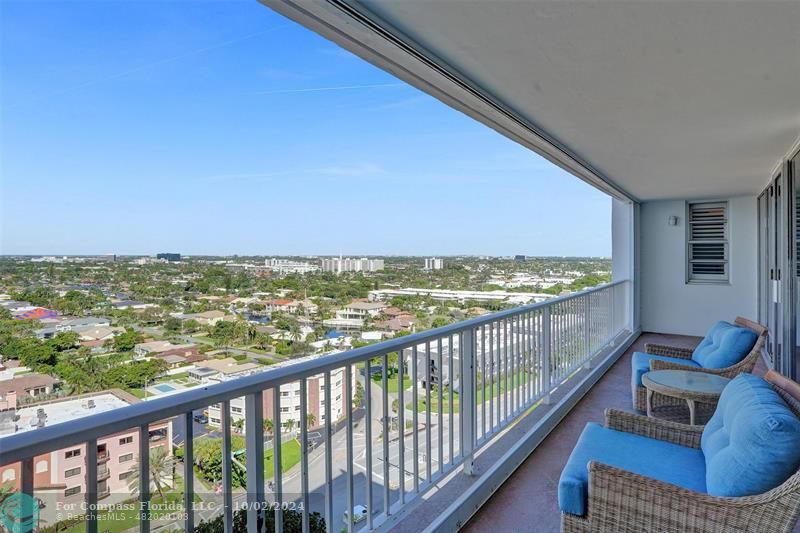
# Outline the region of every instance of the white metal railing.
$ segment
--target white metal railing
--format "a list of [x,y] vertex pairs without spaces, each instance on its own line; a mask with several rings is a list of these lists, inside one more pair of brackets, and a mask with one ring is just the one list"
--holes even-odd
[[[193,454],[193,411],[221,403],[222,503],[225,533],[233,532],[233,503],[230,401],[245,397],[246,485],[247,533],[257,532],[257,519],[266,501],[275,514],[276,530],[282,531],[282,503],[290,499],[302,513],[302,531],[309,531],[309,512],[318,511],[325,519],[328,531],[339,531],[344,510],[365,502],[368,512],[364,527],[376,528],[458,466],[471,473],[474,453],[539,401],[549,401],[549,394],[629,326],[630,281],[619,281],[539,303],[527,305],[341,353],[300,362],[210,386],[206,386],[0,439],[0,465],[21,464],[21,492],[34,495],[34,458],[70,446],[87,445],[86,531],[96,533],[98,491],[97,440],[136,427],[139,433],[139,501],[145,511],[150,502],[149,425],[175,416],[183,421],[185,509],[191,509],[194,495]],[[299,467],[285,478],[281,468],[274,468],[269,490],[264,489],[265,414],[271,419],[275,442],[282,442],[281,384],[300,383]],[[321,444],[310,449],[308,425],[309,383],[312,378],[324,384],[324,419]],[[363,405],[345,409],[342,422],[332,420],[331,374],[344,368],[343,397],[353,399],[356,387],[363,390]],[[191,532],[196,524],[193,511],[184,516],[183,529]],[[281,465],[282,445],[274,448],[273,465]],[[146,533],[150,526],[146,512],[142,514],[139,530]],[[312,504],[311,494],[324,493],[324,505]],[[272,413],[264,413],[264,396],[271,396]],[[350,519],[347,531],[355,527]]]

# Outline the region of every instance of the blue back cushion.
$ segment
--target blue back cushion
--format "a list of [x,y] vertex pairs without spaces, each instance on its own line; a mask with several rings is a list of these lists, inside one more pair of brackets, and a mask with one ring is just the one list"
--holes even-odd
[[749,374],[741,374],[724,388],[715,413],[704,429],[701,440],[701,448],[705,456],[706,470],[706,485],[708,493],[715,496],[736,497],[763,493],[778,486],[800,468],[800,421],[776,392],[762,378]]
[[747,328],[737,326],[724,321],[719,321],[712,328],[693,352],[692,359],[704,368],[716,369],[729,367],[741,361],[751,351],[759,336],[753,331]]
[[693,360],[683,359],[673,357],[653,355],[640,352],[634,352],[632,358],[632,385],[633,389],[642,385],[642,376],[646,373],[650,371],[650,360],[657,360],[676,363],[684,366],[699,367],[701,366]]

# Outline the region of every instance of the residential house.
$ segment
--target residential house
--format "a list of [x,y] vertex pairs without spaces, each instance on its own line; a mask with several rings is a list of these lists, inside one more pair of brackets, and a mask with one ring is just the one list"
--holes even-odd
[[134,345],[134,355],[139,358],[150,357],[158,357],[162,358],[172,355],[178,355],[190,362],[202,360],[205,358],[199,355],[198,346],[193,344],[176,345],[168,341],[150,341]]
[[31,373],[20,375],[11,374],[7,375],[3,373],[4,378],[0,380],[0,398],[8,399],[10,394],[15,400],[12,404],[8,404],[6,408],[16,408],[16,402],[23,400],[30,400],[41,396],[45,396],[55,392],[62,382],[58,379],[48,375],[36,373]]
[[340,319],[350,319],[365,320],[368,318],[374,318],[379,316],[388,306],[387,304],[380,302],[368,302],[354,301],[336,312],[336,317]]

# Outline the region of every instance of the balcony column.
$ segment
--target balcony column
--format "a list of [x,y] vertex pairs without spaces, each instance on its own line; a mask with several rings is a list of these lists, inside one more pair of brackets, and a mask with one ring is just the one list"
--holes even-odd
[[625,285],[624,294],[620,299],[620,305],[615,310],[617,318],[624,327],[630,331],[637,331],[640,325],[639,312],[639,204],[632,202],[627,202],[614,199],[612,203],[612,281],[630,280],[630,283]]

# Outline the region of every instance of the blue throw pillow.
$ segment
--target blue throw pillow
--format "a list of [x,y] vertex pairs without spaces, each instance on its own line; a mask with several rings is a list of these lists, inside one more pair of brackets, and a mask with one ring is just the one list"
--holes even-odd
[[704,368],[716,369],[729,367],[743,360],[752,349],[758,339],[758,335],[748,328],[737,326],[724,321],[719,321],[712,328],[693,352],[692,359]]
[[738,497],[763,493],[780,485],[800,468],[800,421],[783,400],[764,379],[750,374],[741,374],[724,388],[714,415],[705,427],[701,440],[701,448],[705,456],[706,470],[706,486],[708,493],[715,496]]

